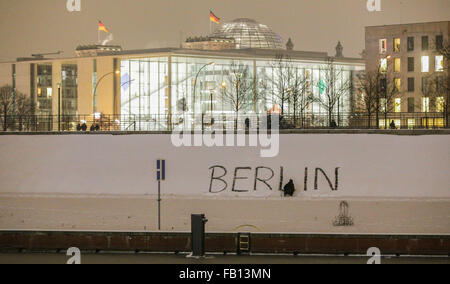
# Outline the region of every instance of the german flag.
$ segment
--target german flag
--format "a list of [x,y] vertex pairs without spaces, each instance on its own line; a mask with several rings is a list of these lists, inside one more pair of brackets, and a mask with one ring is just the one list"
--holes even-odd
[[104,24],[100,21],[99,22],[99,26],[98,30],[101,31],[105,31],[103,32],[109,33],[109,31]]
[[210,12],[210,21],[215,23],[218,24],[220,23],[220,18],[218,18],[211,10]]

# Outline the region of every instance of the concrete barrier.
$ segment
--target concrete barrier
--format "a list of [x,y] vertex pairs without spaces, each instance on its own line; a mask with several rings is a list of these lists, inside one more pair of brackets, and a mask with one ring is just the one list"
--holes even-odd
[[[450,236],[400,235],[355,235],[321,234],[257,234],[250,234],[251,242],[249,253],[280,254],[347,254],[366,255],[368,248],[378,247],[383,255],[450,255]],[[64,251],[71,247],[75,247],[85,251],[94,251],[161,252],[168,253],[191,252],[191,233],[160,233],[106,232],[44,232],[22,231],[5,231],[0,233],[0,251],[22,250],[33,251],[59,250]],[[213,253],[235,253],[239,251],[238,233],[207,233],[206,238],[206,252]]]

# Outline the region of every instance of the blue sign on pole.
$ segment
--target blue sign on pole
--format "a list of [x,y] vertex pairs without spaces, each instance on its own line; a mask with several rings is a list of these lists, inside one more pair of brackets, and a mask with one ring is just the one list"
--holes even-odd
[[157,162],[157,171],[158,191],[158,230],[161,230],[161,200],[161,181],[164,181],[165,179],[165,164],[166,166],[165,160],[162,159],[158,159]]
[[157,180],[160,181],[164,181],[165,179],[165,160],[157,160]]

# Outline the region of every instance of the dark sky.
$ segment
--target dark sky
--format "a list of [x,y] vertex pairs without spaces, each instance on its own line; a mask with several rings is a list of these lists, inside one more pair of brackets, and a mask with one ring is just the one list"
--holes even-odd
[[209,10],[211,9],[225,21],[243,17],[252,18],[269,26],[286,40],[291,36],[297,50],[325,51],[334,54],[334,47],[339,39],[343,42],[345,56],[358,56],[364,47],[364,26],[377,25],[450,20],[450,0],[381,0],[383,12],[369,13],[366,8],[366,0],[82,0],[82,12],[69,13],[66,9],[66,0],[0,0],[0,61],[11,60],[21,56],[28,56],[33,53],[42,53],[64,50],[64,57],[73,57],[76,45],[93,43],[97,42],[97,21],[101,19],[111,31],[116,39],[111,44],[120,44],[126,49],[135,49],[159,47],[179,47],[181,36],[205,35],[209,33]]

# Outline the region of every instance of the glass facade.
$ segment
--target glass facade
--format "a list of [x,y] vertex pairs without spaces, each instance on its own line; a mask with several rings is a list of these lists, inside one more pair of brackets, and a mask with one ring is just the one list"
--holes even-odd
[[[224,125],[214,125],[218,127],[229,128],[233,126],[233,120],[228,122],[221,117],[238,117],[242,120],[244,115],[248,115],[268,113],[282,104],[278,95],[281,91],[278,83],[281,72],[277,71],[272,60],[249,60],[179,56],[131,59],[125,59],[121,61],[121,114],[122,120],[130,121],[137,120],[136,129],[145,131],[162,130],[172,127],[181,127],[189,129],[198,129],[212,121],[220,121]],[[298,61],[293,61],[290,66],[292,74],[306,81],[307,87],[303,88],[300,97],[308,104],[301,108],[295,108],[293,100],[287,100],[284,104],[284,115],[289,116],[295,115],[307,117],[319,126],[326,126],[328,122],[326,118],[319,119],[313,116],[318,115],[326,116],[327,111],[323,104],[304,98],[316,96],[325,96],[323,90],[324,86],[325,64],[321,63],[309,63]],[[350,87],[340,98],[334,107],[335,114],[342,114],[341,120],[343,124],[347,123],[347,115],[350,111]],[[352,80],[351,71],[352,67],[347,67],[336,65],[335,69],[344,68],[335,82],[337,88],[341,85]],[[124,130],[129,129],[131,125],[123,125]]]
[[61,97],[62,101],[62,116],[76,116],[78,111],[78,79],[77,64],[63,64],[61,69],[62,75],[62,93]]
[[[231,113],[235,111],[235,105],[232,104],[232,99],[226,97],[232,97],[233,93],[234,71],[240,70],[248,72],[242,80],[253,81],[253,63],[250,61],[235,61],[219,59],[215,59],[213,65],[211,60],[182,57],[174,57],[172,61],[172,85],[173,83],[172,96],[173,114],[181,114],[183,111],[183,102],[187,103],[184,110],[193,115],[211,113]],[[253,110],[253,107],[247,108],[239,108],[240,111],[245,112]]]
[[212,37],[225,38],[234,38],[235,40],[237,49],[253,48],[264,49],[284,49],[284,46],[282,38],[271,30],[268,26],[258,23],[251,19],[237,19],[233,21],[221,24],[219,28],[213,33]]
[[43,116],[52,115],[52,98],[53,94],[52,83],[52,65],[39,64],[37,67],[36,82],[37,80],[37,96],[36,115]]
[[93,61],[93,68],[92,81],[92,85],[93,103],[93,113],[95,113],[97,112],[98,102],[98,95],[96,91],[96,89],[98,82],[97,64],[97,60],[95,58]]
[[146,58],[126,60],[121,60],[121,115],[126,117],[126,121],[133,121],[136,117],[139,122],[138,129],[147,131],[165,129],[168,123],[169,91],[169,74],[168,57],[157,57],[155,58]]

